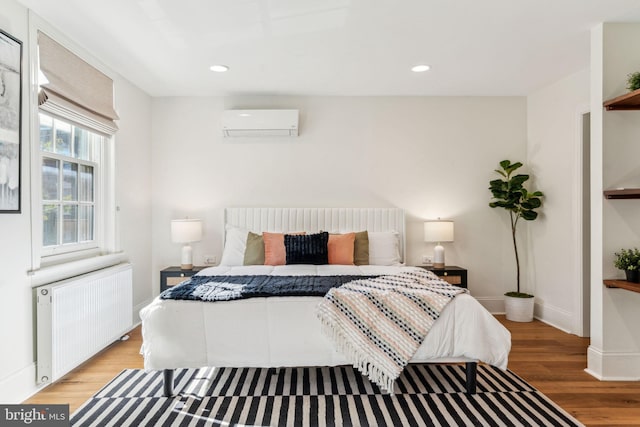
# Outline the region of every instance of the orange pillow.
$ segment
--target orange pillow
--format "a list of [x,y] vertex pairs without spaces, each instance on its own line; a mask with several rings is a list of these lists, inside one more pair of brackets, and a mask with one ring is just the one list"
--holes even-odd
[[328,250],[328,260],[329,264],[354,265],[354,254],[355,232],[342,234],[330,234],[327,246]]
[[[264,244],[265,258],[264,265],[286,265],[286,251],[284,243],[284,233],[274,233],[264,232],[262,233]],[[288,233],[286,234],[304,235],[306,232],[297,232],[295,233]]]

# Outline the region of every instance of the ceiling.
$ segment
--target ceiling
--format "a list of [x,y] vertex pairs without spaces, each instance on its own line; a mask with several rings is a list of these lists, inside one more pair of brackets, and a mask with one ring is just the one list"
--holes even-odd
[[[444,95],[448,96],[467,95],[525,95],[589,65],[590,29],[600,22],[640,22],[640,0],[179,0],[19,0],[103,62],[152,96],[219,95]],[[429,64],[432,70],[414,74],[409,68],[417,64]],[[214,73],[208,69],[215,63],[231,67],[227,73]]]

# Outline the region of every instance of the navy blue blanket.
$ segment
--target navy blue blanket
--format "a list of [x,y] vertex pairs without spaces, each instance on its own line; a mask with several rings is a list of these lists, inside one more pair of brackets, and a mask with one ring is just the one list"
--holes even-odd
[[286,296],[324,296],[332,288],[337,287],[354,280],[371,278],[376,276],[343,275],[337,276],[279,276],[261,275],[239,276],[201,276],[197,275],[182,283],[166,290],[160,294],[160,299],[211,301],[223,301],[261,297]]

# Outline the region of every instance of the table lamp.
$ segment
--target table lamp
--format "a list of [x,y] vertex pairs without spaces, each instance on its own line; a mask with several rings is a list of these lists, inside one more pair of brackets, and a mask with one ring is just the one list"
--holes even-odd
[[445,258],[444,247],[440,244],[443,242],[452,242],[454,239],[454,223],[450,220],[442,220],[438,218],[438,220],[428,221],[424,222],[424,242],[436,242],[437,244],[434,248],[433,266],[436,268],[444,268],[445,264]]
[[192,253],[192,249],[189,243],[200,241],[202,237],[202,221],[199,219],[179,219],[171,221],[171,229],[172,241],[176,243],[183,243],[181,259],[181,270],[190,270],[193,268]]

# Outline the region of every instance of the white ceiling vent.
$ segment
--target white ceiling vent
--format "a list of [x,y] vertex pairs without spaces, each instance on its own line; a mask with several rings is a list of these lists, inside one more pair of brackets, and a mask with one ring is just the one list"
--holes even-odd
[[222,117],[222,129],[224,137],[242,137],[265,136],[298,136],[298,110],[224,110]]

